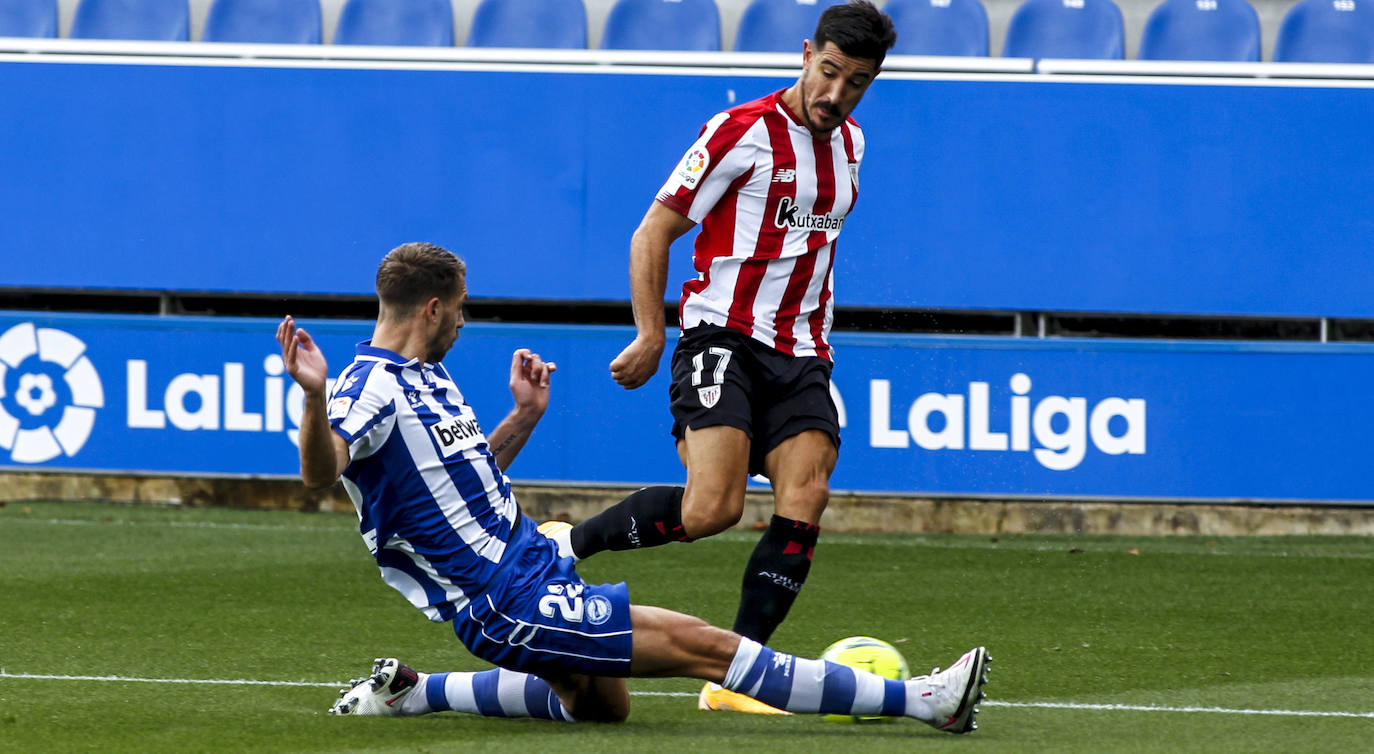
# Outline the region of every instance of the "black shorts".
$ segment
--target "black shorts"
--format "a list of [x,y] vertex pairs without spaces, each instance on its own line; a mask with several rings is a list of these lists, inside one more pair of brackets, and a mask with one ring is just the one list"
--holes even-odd
[[831,363],[819,356],[797,357],[784,354],[743,334],[715,325],[699,325],[683,333],[671,360],[670,408],[674,418],[673,435],[681,441],[687,428],[698,429],[714,426],[730,426],[743,430],[751,439],[749,474],[764,474],[764,457],[785,440],[809,429],[824,431],[839,448],[838,414],[830,392]]

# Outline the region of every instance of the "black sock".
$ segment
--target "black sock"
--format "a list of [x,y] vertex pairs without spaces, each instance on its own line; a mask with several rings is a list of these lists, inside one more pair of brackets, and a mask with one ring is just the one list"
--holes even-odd
[[774,515],[750,558],[744,576],[740,603],[733,631],[764,644],[785,618],[807,577],[819,531],[819,526]]
[[584,558],[606,550],[616,551],[658,546],[672,541],[690,541],[683,531],[681,510],[684,488],[680,486],[653,486],[643,488],[591,518],[574,526],[570,533],[571,548],[578,558]]

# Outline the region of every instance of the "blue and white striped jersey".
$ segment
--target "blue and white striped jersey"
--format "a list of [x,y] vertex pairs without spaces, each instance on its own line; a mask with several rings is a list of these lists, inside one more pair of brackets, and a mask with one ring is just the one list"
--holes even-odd
[[327,407],[330,424],[349,444],[351,461],[342,474],[343,482],[358,511],[362,536],[378,562],[383,579],[435,622],[450,620],[492,581],[520,516],[507,476],[500,470],[472,409],[442,365],[405,358],[365,342],[358,344],[355,359],[338,377]]

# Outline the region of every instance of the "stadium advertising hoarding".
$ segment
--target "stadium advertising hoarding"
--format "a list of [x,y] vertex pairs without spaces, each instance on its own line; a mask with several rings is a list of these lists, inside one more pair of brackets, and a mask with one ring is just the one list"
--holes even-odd
[[[10,275],[4,285],[32,288],[371,294],[367,282],[352,273],[401,240],[430,240],[465,253],[478,273],[484,298],[625,300],[624,249],[643,211],[707,120],[719,110],[785,87],[796,71],[608,66],[560,67],[296,61],[64,58],[24,55],[0,61],[0,165],[0,262]],[[1374,90],[1368,81],[892,73],[882,75],[855,113],[868,138],[859,197],[836,258],[843,305],[909,308],[1214,314],[1371,318],[1374,311],[1365,283],[1374,277],[1374,214],[1361,209],[1374,190]],[[689,255],[677,254],[672,280],[691,277]],[[309,266],[309,277],[282,278],[282,264]],[[515,251],[528,263],[507,264]]]
[[[844,431],[834,489],[883,493],[1025,497],[1374,502],[1374,483],[1368,481],[1364,429],[1374,423],[1374,346],[1355,344],[1289,344],[945,337],[835,333],[838,357],[834,380]],[[301,395],[284,371],[271,320],[22,313],[0,314],[0,466],[13,470],[65,470],[288,477],[297,473],[296,437]],[[610,381],[607,364],[632,335],[629,327],[469,324],[446,362],[484,426],[493,428],[511,406],[507,383],[510,353],[527,346],[559,364],[551,407],[533,440],[509,471],[523,481],[628,484],[681,482],[683,476],[667,430],[666,367],[643,389],[627,392]],[[371,327],[358,321],[307,322],[337,374]]]

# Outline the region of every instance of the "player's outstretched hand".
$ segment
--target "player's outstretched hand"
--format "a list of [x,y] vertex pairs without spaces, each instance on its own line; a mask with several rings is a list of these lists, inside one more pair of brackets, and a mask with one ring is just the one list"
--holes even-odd
[[547,406],[549,397],[550,375],[558,368],[554,362],[546,362],[537,354],[526,348],[514,350],[510,374],[510,389],[515,400],[517,408],[536,411],[542,415]]
[[611,377],[625,389],[634,389],[643,385],[656,373],[664,346],[662,339],[655,342],[637,336],[610,364]]
[[309,334],[303,329],[297,328],[293,318],[288,314],[279,325],[277,332],[277,339],[282,348],[282,355],[287,371],[307,393],[323,393],[325,389],[328,369],[324,356]]

